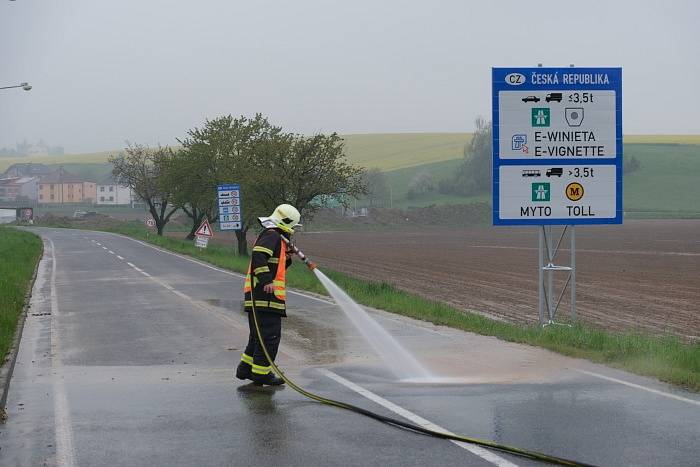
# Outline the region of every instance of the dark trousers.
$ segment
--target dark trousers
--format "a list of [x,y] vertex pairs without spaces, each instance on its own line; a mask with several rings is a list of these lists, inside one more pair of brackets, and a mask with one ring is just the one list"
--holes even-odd
[[[273,361],[275,360],[278,350],[281,338],[281,327],[282,315],[278,313],[257,311],[257,319],[265,346],[269,354]],[[265,366],[269,366],[268,361],[259,343],[257,334],[253,318],[253,311],[248,312],[249,328],[249,336],[248,343],[245,350],[245,354],[252,357],[254,365]]]

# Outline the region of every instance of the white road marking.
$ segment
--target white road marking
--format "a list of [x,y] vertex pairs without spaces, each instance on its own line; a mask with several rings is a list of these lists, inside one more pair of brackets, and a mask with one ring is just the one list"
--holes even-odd
[[127,264],[135,270],[141,273],[150,277],[150,275],[149,274],[144,272],[143,270],[136,266],[132,263],[131,262],[127,262]]
[[[319,371],[326,376],[368,399],[403,417],[420,426],[434,431],[438,431],[449,434],[453,433],[413,413],[350,381],[326,369],[321,368]],[[517,465],[481,447],[467,443],[458,441],[449,440],[454,444],[491,463],[500,467],[517,467]]]
[[114,255],[116,254],[112,251],[110,250],[109,250],[108,253]]
[[104,246],[102,246],[102,249],[107,250],[108,248]]
[[49,239],[51,247],[51,254],[52,264],[50,284],[51,301],[51,328],[50,332],[51,346],[51,359],[53,371],[52,382],[54,397],[54,418],[56,445],[56,466],[73,466],[75,457],[71,418],[67,396],[63,381],[62,366],[59,354],[60,349],[59,335],[56,329],[56,322],[60,314],[57,297],[56,286],[56,275],[57,267],[54,242]]
[[185,300],[191,301],[190,297],[183,293],[177,290],[173,290],[175,289],[172,290],[175,295]]
[[630,387],[642,390],[658,395],[672,399],[696,405],[700,406],[700,401],[691,399],[673,394],[651,388],[645,386],[611,377],[581,369],[572,368],[574,371],[598,378],[624,385]]
[[121,260],[125,260],[124,259],[122,256],[118,255],[117,254],[117,258]]
[[96,245],[101,246],[101,243],[97,242],[96,243],[95,241]]

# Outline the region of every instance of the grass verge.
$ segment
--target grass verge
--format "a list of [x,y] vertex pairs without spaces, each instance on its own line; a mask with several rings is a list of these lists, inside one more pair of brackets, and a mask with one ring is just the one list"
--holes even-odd
[[0,362],[4,362],[6,355],[10,348],[16,331],[18,321],[24,306],[33,275],[42,252],[42,243],[39,237],[31,233],[17,230],[12,228],[0,226]]
[[[572,327],[554,326],[543,329],[537,326],[526,327],[489,319],[480,315],[462,311],[440,302],[426,299],[401,291],[389,284],[361,280],[348,275],[322,268],[325,273],[359,303],[406,316],[462,330],[495,337],[508,341],[538,346],[569,356],[586,359],[643,375],[653,377],[700,393],[700,343],[687,343],[674,336],[656,337],[630,333],[620,334],[581,325]],[[132,223],[108,231],[122,234],[145,241],[165,249],[197,258],[223,268],[245,273],[248,259],[233,255],[231,249],[212,244],[204,251],[194,247],[193,242],[153,235],[147,235],[142,226]],[[288,271],[288,284],[292,287],[326,295],[326,291],[311,272],[297,265]]]

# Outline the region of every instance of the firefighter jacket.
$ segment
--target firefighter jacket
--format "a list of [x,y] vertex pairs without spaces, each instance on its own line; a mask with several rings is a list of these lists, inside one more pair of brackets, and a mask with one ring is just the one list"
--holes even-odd
[[[291,264],[291,258],[286,253],[286,243],[280,238],[283,234],[277,229],[265,229],[258,237],[252,250],[251,260],[246,277],[244,288],[245,312],[252,311],[253,300],[255,300],[255,310],[262,312],[274,312],[286,317],[286,270]],[[271,283],[274,287],[274,293],[268,293],[263,290],[264,286]]]

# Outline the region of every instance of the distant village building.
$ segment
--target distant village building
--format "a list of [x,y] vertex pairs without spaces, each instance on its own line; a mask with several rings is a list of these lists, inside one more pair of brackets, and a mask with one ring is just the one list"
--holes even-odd
[[40,178],[38,186],[38,202],[47,204],[58,203],[94,203],[96,198],[96,183],[83,180],[82,178],[68,172],[62,168]]
[[0,201],[17,201],[36,200],[37,198],[38,186],[39,177],[8,177],[6,178],[0,178]]
[[96,204],[101,205],[132,205],[135,197],[130,187],[118,184],[114,178],[110,176],[97,183],[97,189]]
[[50,153],[50,148],[44,144],[40,143],[38,144],[32,145],[27,149],[26,154],[28,156],[48,156]]
[[4,173],[4,177],[15,177],[32,176],[30,177],[47,175],[52,172],[51,168],[43,164],[33,163],[17,163],[11,165]]

